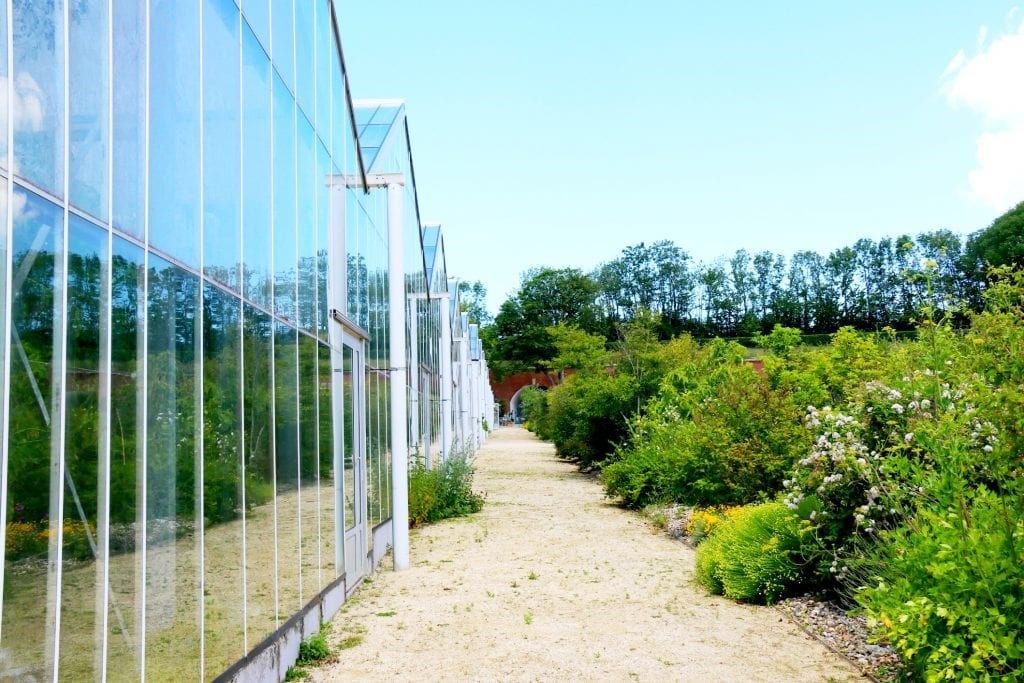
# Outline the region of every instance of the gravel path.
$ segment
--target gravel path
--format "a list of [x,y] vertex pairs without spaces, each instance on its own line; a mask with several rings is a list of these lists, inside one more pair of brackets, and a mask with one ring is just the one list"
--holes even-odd
[[553,449],[519,427],[498,429],[476,457],[476,488],[487,495],[482,513],[415,530],[412,535],[412,569],[398,574],[385,567],[355,594],[334,620],[331,638],[334,647],[345,646],[332,664],[311,670],[313,680],[520,681],[576,680],[699,681],[862,681],[850,664],[804,634],[775,610],[741,605],[708,595],[692,582],[694,551],[674,541],[635,514],[620,509],[605,499],[600,485],[554,455]]

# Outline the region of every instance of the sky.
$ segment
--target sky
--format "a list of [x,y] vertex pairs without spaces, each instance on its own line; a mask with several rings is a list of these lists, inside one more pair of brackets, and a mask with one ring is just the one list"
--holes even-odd
[[734,2],[570,0],[395,0],[341,3],[338,16],[353,98],[403,98],[406,102],[422,220],[442,224],[449,274],[485,284],[492,313],[517,288],[522,272],[537,266],[591,268],[617,257],[626,245],[670,239],[699,261],[710,262],[742,249],[790,254],[805,248],[825,253],[858,240],[948,228],[964,235],[982,228],[1024,198],[1024,9],[1004,0]]

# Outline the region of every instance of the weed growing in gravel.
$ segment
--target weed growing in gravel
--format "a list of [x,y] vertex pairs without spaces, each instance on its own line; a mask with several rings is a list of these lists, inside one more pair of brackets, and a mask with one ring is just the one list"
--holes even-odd
[[527,611],[524,615],[524,623],[527,625],[531,625],[533,622],[534,616],[531,611]]

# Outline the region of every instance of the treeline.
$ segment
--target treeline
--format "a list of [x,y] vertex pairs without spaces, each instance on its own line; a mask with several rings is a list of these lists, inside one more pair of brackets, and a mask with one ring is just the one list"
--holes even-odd
[[832,333],[844,326],[864,330],[912,330],[920,308],[925,302],[945,311],[959,311],[957,321],[964,324],[967,312],[980,310],[987,266],[1024,262],[1024,206],[1023,202],[986,228],[964,239],[948,229],[876,240],[864,239],[825,255],[805,250],[788,257],[768,251],[751,253],[741,248],[732,255],[709,264],[698,263],[680,246],[668,240],[627,246],[618,257],[587,273],[577,269],[536,268],[524,274],[519,291],[504,303],[484,336],[492,366],[499,375],[529,368],[542,368],[553,357],[554,347],[546,328],[563,322],[615,341],[619,328],[645,310],[659,316],[659,336],[665,340],[686,331],[697,338],[750,336],[769,333],[776,325],[797,328],[806,333]]

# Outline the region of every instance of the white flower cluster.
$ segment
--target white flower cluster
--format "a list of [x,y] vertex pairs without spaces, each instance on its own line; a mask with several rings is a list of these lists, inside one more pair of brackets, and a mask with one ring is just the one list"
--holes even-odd
[[989,421],[982,422],[976,418],[971,426],[971,445],[976,447],[980,446],[985,453],[992,453],[995,447],[999,443],[998,430],[994,424]]

